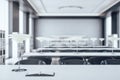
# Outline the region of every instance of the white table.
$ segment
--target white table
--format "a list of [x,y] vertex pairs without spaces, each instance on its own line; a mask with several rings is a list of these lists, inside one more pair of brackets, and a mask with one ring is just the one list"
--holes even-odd
[[54,56],[52,57],[66,56],[120,56],[120,53],[118,52],[113,52],[115,53],[109,52],[80,52],[78,53],[74,52],[68,53],[70,52],[64,53],[65,52],[60,53],[62,52],[58,52],[52,53],[53,52],[45,53],[41,53],[33,52],[35,53],[30,52],[32,53],[25,53],[21,56],[24,57],[37,56],[52,56],[50,57]]
[[93,48],[95,47],[91,48],[93,47],[89,48],[90,47],[86,48],[88,47],[78,48],[61,48],[57,47],[59,48],[55,47],[57,48],[54,47],[52,48],[40,48],[36,49],[36,51],[43,50],[59,50],[57,51],[62,50],[120,50],[120,48],[101,48],[103,47],[99,48],[101,47],[97,47]]
[[[120,53],[118,52],[113,52],[115,53],[109,52],[78,52],[80,53],[76,52],[78,53],[74,52],[66,52],[68,53],[64,52],[54,52],[42,53],[32,52],[30,53],[24,53],[21,57],[21,59],[26,59],[27,57],[34,56],[44,56],[55,57],[53,58],[57,57],[57,58],[61,56],[120,56]],[[19,59],[13,60],[15,59],[6,59],[6,64],[15,64],[18,60]]]
[[[75,66],[71,65],[53,65],[47,66],[49,65],[44,65],[40,66],[42,65],[36,66],[37,65],[30,66],[32,65],[28,66],[21,66],[27,69],[27,71],[25,72],[14,72],[10,71],[14,68],[17,68],[17,66],[11,66],[5,65],[7,66],[0,66],[0,80],[120,80],[120,66],[106,65],[73,65]],[[26,77],[25,75],[29,73],[39,73],[41,71],[43,73],[50,73],[55,72],[55,76],[53,77]]]

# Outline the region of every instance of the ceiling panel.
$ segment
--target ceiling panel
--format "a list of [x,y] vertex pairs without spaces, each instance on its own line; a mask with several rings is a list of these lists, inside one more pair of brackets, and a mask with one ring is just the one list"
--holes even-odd
[[28,0],[28,1],[38,13],[39,15],[42,14],[42,15],[45,14],[93,14],[91,15],[96,14],[100,14],[109,8],[113,5],[114,5],[120,1],[120,0]]
[[[48,12],[52,13],[56,12],[54,13],[85,13],[92,12],[94,10],[95,6],[96,6],[100,3],[102,3],[100,2],[105,0],[98,0],[96,3],[95,1],[97,0],[92,0],[92,2],[89,0],[84,1],[86,0],[73,0],[75,1],[69,0],[64,0],[66,1],[62,0],[55,0],[57,1],[53,0],[43,0],[43,2]],[[82,8],[83,9],[72,7],[74,8],[70,7],[72,8],[68,7],[60,9],[58,8],[60,7],[64,7],[65,6],[81,6]],[[49,2],[51,1],[55,3],[53,3]]]

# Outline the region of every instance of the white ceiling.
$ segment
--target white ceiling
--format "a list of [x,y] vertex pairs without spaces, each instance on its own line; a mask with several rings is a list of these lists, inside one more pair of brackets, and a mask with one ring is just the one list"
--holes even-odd
[[28,0],[28,1],[36,11],[37,12],[39,16],[44,15],[74,15],[78,16],[79,15],[84,16],[82,15],[87,16],[85,15],[97,16],[101,15],[103,12],[107,10],[111,7],[119,2],[120,2],[120,0]]

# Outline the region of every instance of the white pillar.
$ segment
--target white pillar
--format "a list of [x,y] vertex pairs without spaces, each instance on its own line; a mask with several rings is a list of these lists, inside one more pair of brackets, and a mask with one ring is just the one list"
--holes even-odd
[[30,13],[29,22],[29,33],[32,37],[33,36],[34,26],[33,28],[34,24],[33,17]]
[[112,19],[111,12],[110,12],[106,15],[105,24],[105,31],[106,37],[105,35],[106,41],[106,46],[108,46],[108,36],[112,35]]
[[27,39],[25,42],[25,52],[28,53],[30,52],[30,39]]
[[24,12],[20,10],[19,11],[19,33],[24,33]]
[[26,53],[29,53],[32,48],[33,50],[33,30],[34,32],[33,23],[33,17],[30,13],[29,20],[29,34],[32,38],[26,40],[26,45],[25,43],[26,47],[25,46],[26,49]]
[[9,37],[8,39],[9,31],[9,20],[8,22],[9,18],[9,14],[8,16],[9,12],[8,13],[9,8],[8,4],[9,4],[7,0],[4,0],[4,9],[3,7],[4,11],[4,20],[5,34],[5,58],[8,58],[9,56]]
[[13,45],[14,45],[12,49],[13,52],[12,57],[12,58],[15,62],[18,58],[18,45],[16,41],[12,39]]
[[[119,11],[117,20],[118,22],[117,26],[118,24],[118,36],[120,39],[120,8],[119,6]],[[120,47],[120,40],[119,42],[119,49]]]
[[34,22],[33,15],[31,13],[29,20],[29,33],[31,36],[32,37],[30,41],[30,49],[33,49],[34,44],[33,43],[34,39],[33,41],[34,33]]
[[[118,40],[114,40],[113,42],[113,46],[114,48],[118,48]],[[115,38],[118,38],[118,35],[116,34],[111,35]]]

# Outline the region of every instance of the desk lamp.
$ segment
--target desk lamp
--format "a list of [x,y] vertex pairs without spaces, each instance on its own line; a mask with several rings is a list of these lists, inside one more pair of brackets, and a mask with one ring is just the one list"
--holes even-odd
[[13,39],[15,41],[19,44],[20,44],[20,54],[19,52],[20,56],[18,56],[19,62],[18,63],[18,67],[19,65],[18,69],[13,69],[12,71],[18,72],[22,72],[28,70],[26,69],[21,69],[20,64],[21,51],[21,45],[23,42],[24,41],[29,38],[30,38],[30,35],[25,34],[13,33],[9,35],[9,38]]
[[113,44],[115,40],[118,41],[120,40],[120,38],[112,37],[108,37],[108,41],[109,39],[112,43],[112,53],[114,53],[113,48],[114,48]]
[[99,38],[100,42],[100,46],[104,45],[103,44],[104,38]]
[[92,47],[95,47],[95,44],[94,44],[97,39],[98,38],[90,38],[90,39],[92,42]]

